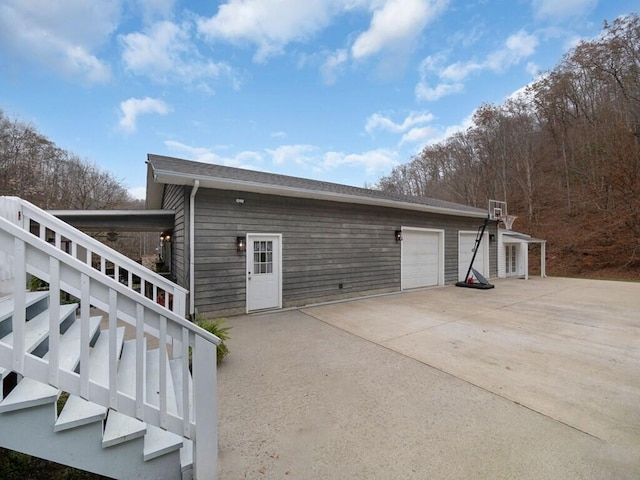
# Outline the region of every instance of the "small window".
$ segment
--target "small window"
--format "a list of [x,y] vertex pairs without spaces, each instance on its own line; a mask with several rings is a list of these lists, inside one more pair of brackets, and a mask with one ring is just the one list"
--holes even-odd
[[273,241],[254,241],[254,252],[253,256],[254,262],[254,274],[269,274],[273,273]]

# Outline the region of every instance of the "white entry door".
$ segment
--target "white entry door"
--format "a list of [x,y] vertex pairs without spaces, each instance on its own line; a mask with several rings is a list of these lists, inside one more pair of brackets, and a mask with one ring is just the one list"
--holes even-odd
[[505,244],[505,273],[507,277],[513,276],[517,275],[517,244]]
[[281,308],[282,303],[281,274],[281,234],[247,234],[247,311],[252,311],[275,308]]

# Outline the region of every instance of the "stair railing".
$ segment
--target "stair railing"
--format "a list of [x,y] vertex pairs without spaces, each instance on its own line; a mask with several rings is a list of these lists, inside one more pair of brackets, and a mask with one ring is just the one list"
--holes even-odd
[[[187,290],[181,287],[123,255],[34,205],[19,197],[0,197],[0,215],[54,245],[79,260],[99,270],[102,274],[110,276],[129,288],[160,303],[164,307],[183,317],[186,316],[186,300]],[[2,279],[2,271],[0,267],[0,282]]]
[[[12,318],[14,344],[10,345],[0,342],[0,365],[28,377],[159,427],[194,441],[194,478],[215,478],[217,459],[217,443],[216,346],[220,341],[217,337],[146,297],[84,262],[12,222],[0,217],[0,253],[12,262],[14,273],[14,314]],[[89,372],[90,330],[90,306],[108,312],[109,339],[115,339],[118,322],[123,322],[133,327],[136,347],[136,390],[133,398],[118,388],[116,341],[109,341],[109,385],[102,385],[92,380]],[[37,357],[25,351],[26,282],[28,273],[49,283],[49,353],[46,359]],[[61,290],[79,299],[81,320],[79,373],[60,368],[60,320],[58,314]],[[145,367],[145,331],[158,332],[156,337],[160,348],[159,363],[160,380],[158,405],[148,402],[143,382]],[[183,381],[179,411],[168,408],[167,397],[168,388],[167,355],[179,360]],[[180,351],[169,348],[170,338],[181,339],[176,343]],[[192,382],[188,382],[191,356]],[[68,230],[63,235],[74,236]],[[34,219],[31,211],[28,219]]]

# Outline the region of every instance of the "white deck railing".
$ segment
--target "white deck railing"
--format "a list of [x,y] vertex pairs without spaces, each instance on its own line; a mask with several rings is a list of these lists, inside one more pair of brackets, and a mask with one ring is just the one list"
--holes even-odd
[[[13,345],[0,342],[0,366],[112,409],[172,432],[194,441],[194,471],[196,479],[215,478],[217,459],[217,444],[216,345],[220,342],[218,338],[151,299],[136,292],[129,286],[108,276],[93,266],[61,250],[59,242],[63,237],[72,240],[77,246],[86,245],[82,236],[65,227],[64,233],[58,229],[53,245],[19,225],[0,216],[0,260],[10,261],[13,271],[14,314],[12,318]],[[160,374],[159,405],[150,404],[145,397],[144,381],[137,381],[134,397],[124,393],[118,386],[116,342],[109,342],[109,385],[102,385],[92,380],[89,371],[90,327],[90,306],[108,312],[110,338],[115,338],[118,321],[132,325],[136,342],[136,379],[144,378],[145,356],[145,332],[155,332],[161,353],[158,367]],[[45,360],[26,352],[24,335],[27,273],[49,282],[49,354]],[[61,290],[80,300],[80,374],[60,368],[59,308]],[[179,362],[183,379],[189,379],[189,350],[192,357],[192,382],[183,381],[180,393],[182,408],[178,411],[167,409],[167,354]],[[47,228],[59,226],[55,220],[45,218],[47,213],[29,208],[27,218]],[[100,251],[101,258],[120,259],[113,253],[91,246],[87,252]],[[171,338],[179,340],[172,348],[167,347]],[[139,270],[140,278],[154,278]]]
[[[126,286],[159,303],[166,308],[183,317],[186,317],[186,298],[187,290],[181,287],[114,250],[32,204],[17,197],[6,197],[0,197],[0,215],[15,224],[49,242],[79,260],[95,268]],[[7,275],[0,266],[0,281]]]

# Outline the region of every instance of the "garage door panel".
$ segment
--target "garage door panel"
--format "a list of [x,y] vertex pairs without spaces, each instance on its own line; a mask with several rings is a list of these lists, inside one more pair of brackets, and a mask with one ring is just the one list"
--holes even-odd
[[440,236],[438,232],[431,232],[404,230],[403,235],[402,268],[402,288],[407,289],[438,285],[439,280],[440,258]]
[[[473,256],[473,250],[475,242],[478,233],[467,233],[461,232],[459,235],[459,250],[458,254],[459,264],[459,268],[458,281],[464,281],[470,263]],[[487,250],[488,252],[487,236],[485,235],[482,240],[474,261],[473,268],[475,269],[488,279],[489,277],[487,265],[488,261]]]

